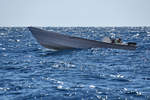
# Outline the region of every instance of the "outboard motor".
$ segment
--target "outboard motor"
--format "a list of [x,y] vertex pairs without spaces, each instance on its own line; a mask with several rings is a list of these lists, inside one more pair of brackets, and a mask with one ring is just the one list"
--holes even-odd
[[131,46],[136,46],[136,43],[134,42],[128,42],[128,45]]

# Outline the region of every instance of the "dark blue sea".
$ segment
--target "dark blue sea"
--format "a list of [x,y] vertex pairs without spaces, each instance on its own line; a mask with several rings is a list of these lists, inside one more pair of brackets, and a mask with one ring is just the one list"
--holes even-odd
[[24,27],[1,27],[0,30],[0,100],[150,100],[150,27],[42,27],[42,29],[47,30],[53,31],[72,36],[101,41],[105,36],[110,37],[121,38],[125,42],[137,42],[137,49],[133,51],[125,50],[110,49],[100,48],[95,48],[79,50],[74,50],[52,51],[45,48],[40,45],[32,35],[28,28]]

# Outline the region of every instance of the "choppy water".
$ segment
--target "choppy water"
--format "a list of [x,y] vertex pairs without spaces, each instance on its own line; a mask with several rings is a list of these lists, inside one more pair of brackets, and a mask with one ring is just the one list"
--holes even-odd
[[0,100],[64,100],[68,100],[72,99],[77,100],[150,100],[150,27],[63,27],[47,27],[42,29],[50,30],[64,34],[97,40],[101,40],[104,36],[108,36],[121,37],[125,42],[132,41],[137,42],[138,47],[135,51],[131,51],[121,50],[96,48],[81,50],[50,51],[40,46],[36,41],[32,35],[27,28],[17,28],[1,27],[0,30]]

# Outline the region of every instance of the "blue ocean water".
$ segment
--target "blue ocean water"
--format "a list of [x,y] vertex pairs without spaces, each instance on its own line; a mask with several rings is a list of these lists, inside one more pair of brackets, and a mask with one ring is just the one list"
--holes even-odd
[[24,27],[1,27],[0,30],[0,100],[150,100],[150,27],[44,27],[41,29],[49,30],[57,32],[68,35],[74,36],[101,41],[103,37],[107,36],[118,37],[122,38],[123,41],[127,42],[132,41],[137,43],[138,48],[134,51],[111,49],[95,48],[80,50],[51,51],[47,49],[40,46],[32,35],[28,28]]

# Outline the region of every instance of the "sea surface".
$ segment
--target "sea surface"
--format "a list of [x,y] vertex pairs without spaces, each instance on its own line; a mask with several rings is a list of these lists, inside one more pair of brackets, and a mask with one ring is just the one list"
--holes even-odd
[[79,50],[75,50],[53,51],[47,49],[41,46],[32,35],[27,27],[0,27],[0,100],[150,100],[150,27],[39,27],[45,30],[53,31],[72,36],[101,41],[105,36],[109,37],[120,38],[125,42],[137,42],[137,49],[133,51],[125,50],[110,49],[100,48],[95,48]]

